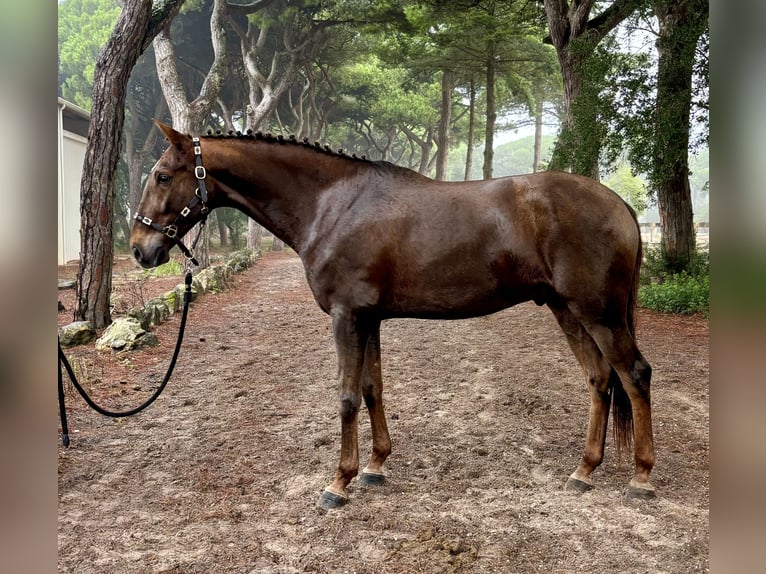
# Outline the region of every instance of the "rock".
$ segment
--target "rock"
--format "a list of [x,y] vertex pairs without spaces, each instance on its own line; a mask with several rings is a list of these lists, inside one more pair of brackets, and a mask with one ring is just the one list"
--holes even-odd
[[150,320],[150,311],[145,307],[140,307],[138,308],[133,308],[128,311],[128,317],[137,321],[141,327],[145,330],[149,328]]
[[179,292],[175,289],[162,294],[160,297],[164,302],[167,306],[171,314],[177,312],[181,308],[182,304],[183,296],[183,292]]
[[[130,309],[127,318],[116,319],[96,342],[96,349],[129,350],[145,346],[152,346],[158,344],[157,336],[147,331],[149,327],[160,324],[182,308],[186,285],[180,282],[174,289],[150,300],[142,307]],[[261,257],[261,252],[244,249],[231,254],[226,260],[225,264],[205,269],[192,279],[191,290],[191,301],[196,300],[201,295],[207,292],[217,293],[225,290],[231,274],[244,271]],[[69,330],[64,334],[60,334],[63,347],[88,343],[97,336],[91,327],[89,332],[70,334]],[[71,288],[61,286],[63,282],[59,282],[59,288]]]
[[165,321],[170,317],[172,313],[163,297],[157,297],[149,300],[144,307],[148,317],[148,324],[155,326]]
[[198,276],[194,276],[192,280],[191,289],[191,300],[194,301],[201,295],[205,293],[204,287]]
[[202,286],[203,291],[206,292],[219,293],[225,290],[230,271],[224,266],[216,266],[205,269],[198,274],[197,278]]
[[88,343],[96,338],[96,332],[91,323],[87,321],[77,321],[59,328],[58,334],[59,336],[59,341],[62,347],[65,348]]
[[75,288],[76,282],[75,280],[59,280],[58,283],[58,290],[73,289]]
[[130,317],[115,320],[104,332],[101,337],[97,340],[95,346],[97,350],[104,350],[123,351],[136,349],[148,346],[154,346],[158,344],[157,336],[147,331],[142,327],[140,322],[134,318]]
[[261,255],[260,251],[245,250],[234,252],[228,256],[225,266],[228,273],[239,273],[250,267]]

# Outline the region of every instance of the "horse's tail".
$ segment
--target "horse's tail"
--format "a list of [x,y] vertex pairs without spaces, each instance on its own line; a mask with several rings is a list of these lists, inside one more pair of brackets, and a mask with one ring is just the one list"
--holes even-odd
[[[631,404],[628,396],[616,371],[612,368],[609,381],[612,392],[613,430],[618,461],[620,460],[623,449],[630,450],[633,442],[633,421]],[[635,311],[637,303],[640,269],[642,263],[643,253],[641,235],[636,213],[630,205],[625,203],[633,218],[638,232],[638,243],[631,288],[629,293],[627,309],[627,324],[631,337],[635,338]]]

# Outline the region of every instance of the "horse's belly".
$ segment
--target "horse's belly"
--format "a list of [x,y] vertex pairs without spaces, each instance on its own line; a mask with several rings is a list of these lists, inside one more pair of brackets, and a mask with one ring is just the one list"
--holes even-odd
[[435,276],[433,280],[421,283],[411,282],[405,285],[399,283],[387,299],[385,306],[392,315],[405,317],[424,318],[455,319],[480,316],[496,312],[531,298],[524,290],[515,291],[502,289],[495,281],[461,280],[453,276],[451,281],[444,281]]

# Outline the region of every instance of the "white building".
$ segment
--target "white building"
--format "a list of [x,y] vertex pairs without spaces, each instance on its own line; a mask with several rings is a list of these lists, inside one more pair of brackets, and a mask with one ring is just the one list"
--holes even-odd
[[80,185],[85,153],[90,114],[83,109],[58,97],[58,265],[80,258]]

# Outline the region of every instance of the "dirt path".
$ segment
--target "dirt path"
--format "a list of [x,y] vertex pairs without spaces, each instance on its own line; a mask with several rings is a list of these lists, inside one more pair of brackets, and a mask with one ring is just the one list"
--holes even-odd
[[[59,450],[59,571],[77,573],[360,573],[515,572],[683,573],[708,571],[708,326],[705,320],[640,313],[639,343],[654,368],[653,393],[657,465],[652,477],[660,497],[650,503],[624,504],[620,497],[632,474],[629,462],[618,469],[609,439],[605,464],[594,473],[596,489],[580,496],[561,490],[567,476],[576,466],[582,448],[588,401],[582,374],[548,310],[529,303],[489,317],[453,322],[402,320],[385,323],[382,332],[385,397],[394,451],[387,464],[388,482],[374,491],[350,485],[351,501],[344,509],[323,513],[315,502],[335,471],[339,446],[334,353],[329,320],[313,303],[297,256],[271,253],[239,278],[237,289],[202,298],[191,308],[186,340],[174,378],[160,401],[139,416],[115,421],[93,414],[69,394],[72,447]],[[177,318],[156,330],[163,343],[158,349],[112,360],[85,350],[71,352],[90,375],[105,381],[95,392],[113,405],[135,403],[160,381],[172,347]],[[361,416],[360,445],[364,465],[369,447],[369,422]]]

